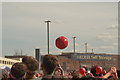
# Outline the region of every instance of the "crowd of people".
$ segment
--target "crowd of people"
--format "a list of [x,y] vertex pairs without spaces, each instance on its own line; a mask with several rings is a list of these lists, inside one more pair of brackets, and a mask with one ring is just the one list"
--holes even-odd
[[110,67],[112,68],[108,71],[103,70],[102,67],[98,66],[92,66],[91,70],[90,68],[89,70],[86,66],[82,66],[79,70],[74,70],[70,72],[68,72],[64,71],[59,63],[58,58],[54,55],[52,55],[48,54],[50,55],[45,55],[42,59],[41,67],[39,71],[39,63],[35,58],[31,56],[27,56],[23,58],[22,57],[22,62],[16,63],[13,65],[12,66],[10,72],[7,72],[3,71],[2,74],[2,79],[0,80],[119,80],[120,78],[120,71],[115,68],[116,67]]

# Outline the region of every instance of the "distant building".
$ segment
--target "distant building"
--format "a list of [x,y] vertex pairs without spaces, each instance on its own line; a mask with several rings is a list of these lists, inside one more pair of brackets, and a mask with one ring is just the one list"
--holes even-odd
[[15,56],[5,56],[5,58],[7,58],[17,60],[22,60],[23,57],[25,57],[25,55],[17,55]]
[[17,60],[6,58],[0,58],[0,66],[3,66],[12,67],[13,64],[17,62],[21,62],[21,60]]
[[79,70],[80,67],[84,66],[84,65],[89,67],[90,69],[93,65],[97,65],[101,66],[107,70],[111,69],[109,68],[113,66],[117,68],[118,69],[120,69],[120,67],[118,63],[119,59],[120,59],[120,55],[105,54],[101,53],[102,54],[88,53],[74,53],[76,54],[69,52],[67,53],[63,53],[60,55],[58,55],[58,58],[60,63],[64,70],[68,71],[75,70],[73,69],[78,70]]

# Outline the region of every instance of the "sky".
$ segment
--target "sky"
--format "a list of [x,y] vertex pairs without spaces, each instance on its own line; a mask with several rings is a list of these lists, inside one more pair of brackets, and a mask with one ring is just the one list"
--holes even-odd
[[[24,55],[32,55],[33,57],[35,48],[40,48],[40,51],[42,55],[47,54],[47,29],[46,25],[44,21],[46,20],[50,20],[51,21],[50,26],[50,53],[53,54],[59,54],[62,52],[73,52],[73,36],[76,36],[76,52],[85,52],[85,43],[89,44],[88,45],[88,52],[92,52],[92,48],[93,49],[95,53],[104,53],[117,54],[118,52],[118,3],[116,2],[3,2],[2,5],[2,56],[9,55],[13,55],[16,53],[21,53],[21,50]],[[55,41],[59,36],[64,36],[68,39],[69,43],[67,47],[64,49],[58,49],[55,45]]]

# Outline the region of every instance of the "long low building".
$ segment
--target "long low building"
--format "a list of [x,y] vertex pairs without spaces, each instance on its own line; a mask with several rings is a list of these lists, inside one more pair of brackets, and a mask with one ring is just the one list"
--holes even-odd
[[120,57],[120,55],[105,54],[101,53],[102,54],[88,53],[76,53],[66,52],[68,53],[63,53],[60,55],[58,55],[58,58],[61,65],[65,71],[70,71],[76,69],[74,70],[79,70],[80,67],[84,66],[88,66],[88,68],[90,68],[95,65],[98,65],[103,67],[104,69],[109,70],[111,66],[112,68],[113,66],[117,68],[118,69],[120,69],[119,61]]
[[21,59],[17,60],[12,59],[8,58],[4,58],[0,57],[0,64],[1,68],[3,66],[11,67],[14,63],[19,62],[21,62]]

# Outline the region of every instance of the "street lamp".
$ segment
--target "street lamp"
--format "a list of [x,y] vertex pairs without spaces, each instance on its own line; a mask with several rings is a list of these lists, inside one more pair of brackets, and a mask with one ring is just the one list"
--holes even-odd
[[[73,45],[74,55],[75,57],[75,39],[76,37],[75,36],[71,37],[73,38]],[[74,68],[75,69],[76,69],[75,66],[76,61],[73,62]]]
[[76,37],[75,36],[71,37],[73,38],[73,45],[74,43],[73,48],[75,54],[75,39]]
[[87,43],[85,43],[85,53],[87,53]]
[[49,53],[49,23],[52,22],[48,20],[44,22],[47,24],[47,36],[48,48],[48,55]]

